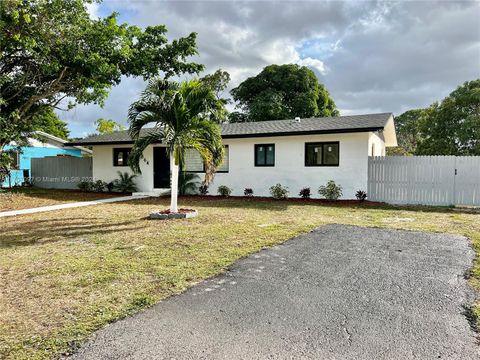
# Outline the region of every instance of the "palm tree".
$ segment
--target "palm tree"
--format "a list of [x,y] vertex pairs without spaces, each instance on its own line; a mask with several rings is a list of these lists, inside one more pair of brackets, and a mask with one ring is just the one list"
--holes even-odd
[[[170,156],[171,178],[171,201],[170,212],[177,212],[178,182],[179,167],[184,165],[185,154],[187,149],[196,149],[202,157],[205,163],[205,177],[202,184],[207,185],[213,180],[214,172],[223,160],[224,151],[221,139],[220,128],[216,123],[221,116],[223,104],[216,99],[213,91],[198,80],[187,81],[180,83],[164,80],[158,78],[150,80],[146,88],[142,93],[139,100],[130,105],[128,116],[130,126],[129,133],[134,141],[134,145],[129,156],[129,164],[134,172],[140,173],[140,161],[143,157],[143,152],[147,146],[156,143],[161,143],[167,146]],[[142,127],[155,122],[153,129],[141,132]]]

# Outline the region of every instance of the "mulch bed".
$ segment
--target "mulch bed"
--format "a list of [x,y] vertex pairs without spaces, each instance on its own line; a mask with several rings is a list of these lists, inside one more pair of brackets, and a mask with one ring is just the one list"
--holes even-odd
[[[195,212],[195,210],[193,209],[189,209],[181,208],[176,210],[179,210],[175,213],[181,213],[183,214]],[[169,214],[173,213],[169,210],[171,209],[168,209],[164,210],[158,211],[158,213],[163,214]]]
[[271,197],[266,197],[254,196],[250,197],[246,196],[231,196],[225,197],[213,195],[184,195],[178,197],[185,200],[219,201],[220,200],[239,200],[253,202],[272,202],[279,201],[292,203],[313,204],[333,205],[344,206],[361,205],[366,206],[374,206],[385,205],[385,203],[365,200],[366,201],[352,200],[337,200],[335,201],[323,199],[311,199],[295,198],[291,198],[280,200],[276,200]]

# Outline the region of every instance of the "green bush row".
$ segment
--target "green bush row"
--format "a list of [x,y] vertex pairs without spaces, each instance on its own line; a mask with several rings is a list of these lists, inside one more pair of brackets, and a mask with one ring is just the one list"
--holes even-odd
[[[326,185],[319,186],[318,192],[322,197],[328,200],[338,200],[343,195],[342,186],[337,184],[333,180],[329,180]],[[284,186],[279,183],[270,187],[270,194],[275,199],[288,199],[289,191],[288,187]],[[220,185],[217,189],[217,193],[221,196],[227,197],[231,195],[232,189],[224,185]],[[308,187],[300,189],[299,196],[305,199],[311,198],[311,189]],[[367,198],[366,191],[358,190],[355,195],[358,200],[363,201]],[[253,196],[253,189],[249,188],[244,188],[244,195],[248,197]],[[208,188],[204,186],[200,190],[200,194],[204,195],[208,194]]]
[[91,180],[85,181],[80,182],[77,186],[81,191],[90,192],[102,192],[106,191],[111,192],[118,192],[125,193],[138,191],[134,180],[136,177],[136,175],[132,175],[126,172],[123,173],[118,171],[119,178],[107,183],[107,182],[100,180],[95,181]]

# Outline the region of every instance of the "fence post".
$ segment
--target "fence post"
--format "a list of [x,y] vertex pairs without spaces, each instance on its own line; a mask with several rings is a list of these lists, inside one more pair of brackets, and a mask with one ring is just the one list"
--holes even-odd
[[456,187],[457,169],[457,158],[455,155],[454,160],[454,167],[453,172],[454,170],[453,181],[453,196],[452,194],[453,204],[451,205],[457,205],[456,192]]

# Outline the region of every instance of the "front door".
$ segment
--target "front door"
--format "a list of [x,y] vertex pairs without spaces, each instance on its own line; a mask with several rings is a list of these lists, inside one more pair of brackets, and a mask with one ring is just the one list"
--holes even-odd
[[153,147],[153,161],[154,183],[154,188],[170,188],[170,160],[168,155],[167,148],[163,147]]

